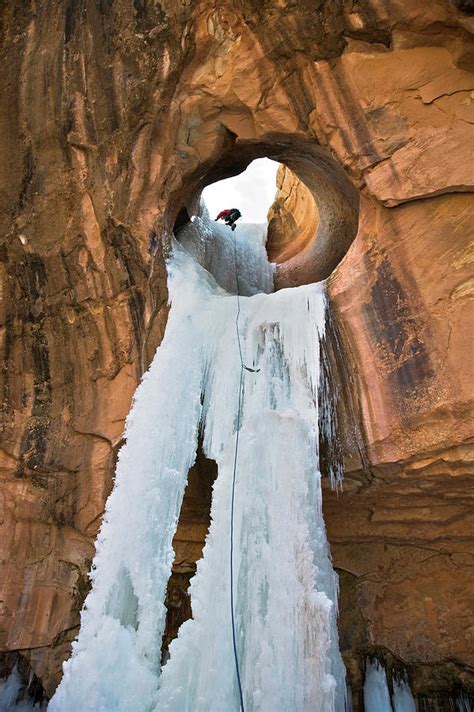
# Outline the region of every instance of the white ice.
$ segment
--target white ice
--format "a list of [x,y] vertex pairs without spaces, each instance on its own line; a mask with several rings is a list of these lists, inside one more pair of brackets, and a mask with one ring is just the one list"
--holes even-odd
[[233,238],[234,236],[226,225],[212,221],[208,217],[206,208],[201,204],[201,214],[193,218],[193,222],[187,224],[179,233],[179,241],[201,266],[212,274],[218,285],[231,294],[237,294],[236,276],[234,266],[236,256],[237,266],[239,295],[250,296],[262,291],[268,293],[273,292],[273,270],[266,257],[265,243],[266,239],[266,224],[239,224],[235,244]]
[[[234,585],[237,644],[245,706],[247,712],[344,712],[345,674],[336,636],[337,578],[331,566],[322,512],[318,449],[319,339],[324,328],[325,298],[322,284],[240,298],[241,312],[239,322],[244,364],[256,371],[241,370],[236,329],[237,298],[218,286],[213,276],[177,243],[168,265],[171,308],[165,338],[138,390],[126,425],[126,443],[120,452],[114,489],[108,501],[92,573],[92,588],[82,612],[80,632],[61,684],[49,707],[50,712],[164,712],[230,712],[239,710],[230,615],[230,506],[240,384],[242,388],[234,525]],[[182,626],[160,678],[160,651],[166,611],[163,602],[173,559],[172,543],[188,471],[195,458],[199,428],[204,429],[204,454],[218,463],[218,476],[214,486],[210,529],[191,589],[193,618]],[[268,291],[268,269],[258,230],[240,225],[234,233],[202,219],[196,225],[199,239],[220,241],[223,257],[214,264],[204,263],[231,292],[235,292],[231,242],[234,237],[245,242],[245,259],[239,260],[239,278],[254,291]],[[200,247],[185,239],[188,249],[198,258]]]

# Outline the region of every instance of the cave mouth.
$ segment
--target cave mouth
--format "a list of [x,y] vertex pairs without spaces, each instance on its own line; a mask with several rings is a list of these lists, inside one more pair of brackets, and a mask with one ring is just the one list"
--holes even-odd
[[277,211],[268,226],[267,251],[272,262],[276,263],[275,274],[275,289],[298,286],[324,280],[332,273],[347,252],[357,233],[359,214],[359,194],[339,163],[334,160],[329,151],[313,141],[288,136],[274,135],[264,141],[256,142],[250,141],[244,142],[233,140],[231,145],[214,160],[205,161],[184,179],[180,187],[171,197],[167,219],[176,235],[198,212],[202,192],[209,185],[243,172],[257,158],[267,158],[285,166],[303,185],[313,203],[313,219],[298,222],[298,215],[290,216],[284,227],[292,234],[284,240],[281,250],[279,243]]

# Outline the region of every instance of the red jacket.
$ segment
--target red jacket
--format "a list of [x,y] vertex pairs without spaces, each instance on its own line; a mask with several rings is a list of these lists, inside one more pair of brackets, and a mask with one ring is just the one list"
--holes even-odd
[[217,215],[216,220],[222,219],[227,217],[232,211],[234,209],[227,209],[223,210]]

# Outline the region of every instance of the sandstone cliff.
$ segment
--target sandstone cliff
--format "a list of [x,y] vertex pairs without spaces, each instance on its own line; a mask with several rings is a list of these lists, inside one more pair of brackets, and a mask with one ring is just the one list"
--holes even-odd
[[[414,0],[264,0],[221,1],[71,0],[59,2],[4,3],[0,16],[2,77],[0,159],[3,383],[0,510],[1,536],[0,650],[20,652],[51,695],[77,629],[95,537],[112,480],[115,458],[134,389],[163,334],[168,309],[163,259],[174,224],[185,221],[204,185],[239,171],[254,158],[265,155],[287,164],[279,209],[271,225],[270,250],[277,261],[279,287],[329,277],[329,290],[337,338],[331,353],[340,390],[339,416],[346,471],[344,493],[325,492],[326,518],[335,565],[341,576],[341,641],[357,699],[365,653],[373,651],[408,667],[415,692],[437,706],[460,684],[473,691],[473,588],[471,500],[472,334],[468,324],[472,283],[472,135],[474,131],[473,20],[468,4],[439,0],[424,5]],[[282,224],[296,237],[289,246],[282,238]],[[150,241],[158,240],[158,255],[150,255]]]

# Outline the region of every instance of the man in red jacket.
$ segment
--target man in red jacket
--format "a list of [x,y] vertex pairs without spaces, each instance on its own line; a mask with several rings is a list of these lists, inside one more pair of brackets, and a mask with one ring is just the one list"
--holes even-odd
[[230,226],[232,231],[235,230],[235,222],[241,217],[241,213],[238,209],[234,208],[235,209],[230,209],[222,210],[218,215],[215,220],[216,222],[220,219],[224,220],[227,225]]

